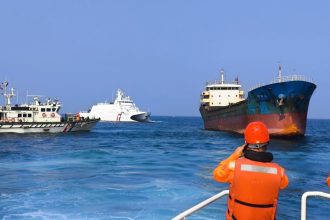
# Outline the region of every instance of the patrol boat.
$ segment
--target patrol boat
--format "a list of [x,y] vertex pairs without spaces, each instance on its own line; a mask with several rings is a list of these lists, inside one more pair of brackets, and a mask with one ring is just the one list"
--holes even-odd
[[80,112],[81,117],[96,117],[101,119],[101,121],[122,122],[150,122],[150,112],[140,111],[133,101],[129,96],[126,96],[122,90],[118,89],[117,91],[116,98],[114,102],[108,102],[98,103],[91,108],[88,112]]
[[59,113],[61,106],[60,102],[56,100],[47,99],[46,102],[42,103],[39,96],[35,96],[33,99],[33,103],[17,105],[12,106],[11,102],[11,98],[15,96],[14,88],[8,89],[8,82],[4,81],[0,87],[3,91],[2,95],[5,97],[5,105],[0,107],[0,133],[25,133],[48,132],[53,133],[60,132],[89,131],[95,126],[100,119],[94,118],[83,118],[78,115],[70,114],[66,114],[63,118]]

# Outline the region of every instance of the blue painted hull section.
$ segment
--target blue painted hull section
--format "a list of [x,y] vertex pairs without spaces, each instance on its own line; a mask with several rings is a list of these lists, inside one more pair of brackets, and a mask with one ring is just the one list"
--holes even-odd
[[248,110],[248,115],[263,114],[275,114],[298,113],[307,113],[310,99],[316,87],[316,85],[312,83],[304,81],[290,81],[288,82],[284,82],[271,84],[257,88],[249,92],[247,100]]

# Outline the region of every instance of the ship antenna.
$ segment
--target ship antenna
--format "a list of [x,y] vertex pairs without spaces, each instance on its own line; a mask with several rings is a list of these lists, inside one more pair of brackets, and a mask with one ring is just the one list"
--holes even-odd
[[281,82],[282,80],[282,68],[280,64],[279,65],[278,78],[278,82]]
[[28,104],[28,98],[29,94],[28,93],[28,89],[26,92],[26,97],[25,104]]
[[4,91],[3,95],[5,98],[5,104],[7,108],[10,108],[11,104],[11,98],[16,95],[14,93],[14,89],[13,87],[8,94],[7,91],[8,93],[7,88],[9,83],[6,81],[5,80],[2,84],[2,86]]
[[221,74],[221,84],[224,84],[224,70],[222,68],[220,72]]

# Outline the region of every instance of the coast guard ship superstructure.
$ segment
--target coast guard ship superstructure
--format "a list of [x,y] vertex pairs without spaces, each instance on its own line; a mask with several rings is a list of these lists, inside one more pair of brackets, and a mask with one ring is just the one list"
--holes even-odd
[[5,99],[5,105],[0,107],[0,133],[8,133],[6,132],[16,133],[49,132],[61,132],[84,131],[88,131],[94,127],[99,120],[95,118],[88,118],[84,119],[77,115],[67,115],[63,118],[59,113],[61,106],[58,100],[47,99],[46,102],[42,103],[39,97],[35,95],[33,103],[29,104],[16,105],[12,106],[11,102],[11,98],[15,96],[14,88],[11,88],[8,92],[8,82],[6,81],[1,84],[3,92],[2,94]]
[[114,102],[108,102],[98,103],[91,108],[88,112],[80,112],[81,117],[96,117],[101,119],[101,121],[124,122],[150,122],[150,112],[140,111],[133,101],[129,96],[126,96],[122,90],[118,89],[117,91],[116,98]]

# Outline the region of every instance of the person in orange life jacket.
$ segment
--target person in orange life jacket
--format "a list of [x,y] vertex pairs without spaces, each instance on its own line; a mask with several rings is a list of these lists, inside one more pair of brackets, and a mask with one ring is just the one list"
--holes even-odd
[[330,188],[330,175],[327,179],[327,183]]
[[213,172],[215,180],[219,182],[226,182],[230,183],[228,201],[228,209],[226,213],[226,220],[275,220],[278,195],[280,189],[286,188],[289,182],[284,169],[277,164],[272,162],[273,156],[270,152],[266,152],[269,141],[269,135],[267,127],[260,121],[248,123],[244,133],[245,144],[237,148],[227,159],[223,160]]

